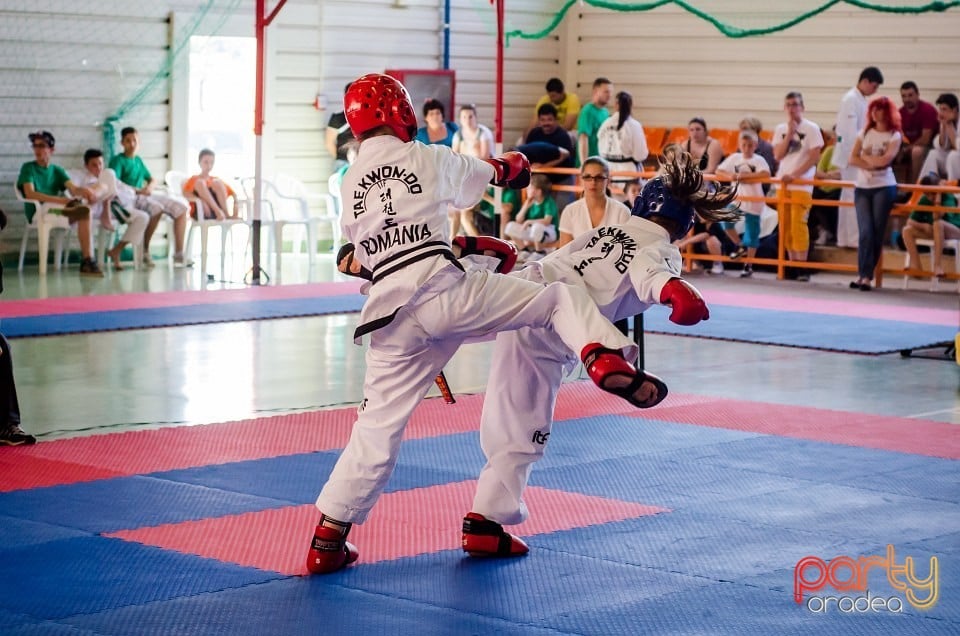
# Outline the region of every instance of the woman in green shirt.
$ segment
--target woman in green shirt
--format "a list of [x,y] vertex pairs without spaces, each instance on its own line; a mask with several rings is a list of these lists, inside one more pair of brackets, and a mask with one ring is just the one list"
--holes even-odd
[[[932,269],[936,277],[944,276],[942,258],[944,240],[960,240],[960,212],[937,212],[915,211],[911,213],[903,232],[904,243],[908,251],[911,268],[923,271],[923,265],[917,249],[917,239],[933,239],[934,243],[932,259]],[[951,193],[933,192],[922,196],[918,205],[957,208],[957,198]],[[921,185],[937,186],[940,182],[940,178],[932,173],[919,180]]]

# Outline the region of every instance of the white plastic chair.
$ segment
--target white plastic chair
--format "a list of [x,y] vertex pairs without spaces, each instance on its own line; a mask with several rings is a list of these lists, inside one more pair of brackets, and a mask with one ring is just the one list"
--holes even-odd
[[[221,261],[221,275],[225,270],[225,263],[226,247],[230,230],[237,225],[245,225],[247,220],[240,218],[219,220],[205,218],[205,207],[202,201],[197,197],[183,194],[183,185],[189,176],[184,172],[172,170],[166,173],[165,180],[169,195],[181,198],[195,206],[197,219],[191,218],[186,241],[185,252],[188,257],[192,252],[192,243],[194,235],[194,230],[199,229],[200,235],[200,247],[201,251],[200,268],[201,273],[205,277],[207,271],[208,243],[208,232],[211,227],[220,227],[221,249],[220,253]],[[241,202],[237,201],[238,207]]]
[[65,252],[64,248],[70,232],[70,223],[67,217],[51,212],[55,209],[61,209],[64,205],[53,203],[44,203],[25,199],[19,189],[15,186],[16,199],[23,204],[33,206],[35,210],[35,214],[25,227],[21,243],[18,270],[23,271],[26,249],[31,231],[36,231],[38,239],[39,273],[44,276],[47,271],[47,265],[51,233],[54,233],[55,249],[54,268],[60,270],[65,260]]
[[[298,229],[298,234],[294,242],[294,247],[298,254],[300,247],[305,239],[309,265],[313,266],[315,261],[317,240],[317,228],[320,223],[331,222],[335,247],[340,243],[340,230],[339,217],[333,197],[328,194],[315,194],[307,192],[302,183],[294,178],[284,175],[278,175],[275,180],[262,180],[261,223],[270,230],[272,248],[278,272],[280,271],[284,231],[289,225]],[[312,216],[309,205],[310,199],[319,199],[324,201],[325,214],[321,216]],[[254,178],[242,179],[243,190],[250,201],[254,199]]]
[[[945,239],[943,242],[943,249],[951,248],[954,253],[954,271],[960,271],[960,239]],[[917,238],[915,243],[919,246],[926,246],[930,249],[931,257],[934,249],[934,239]],[[939,279],[934,275],[931,284],[930,291],[936,291],[939,286]],[[905,269],[911,269],[911,261],[909,251],[905,257],[904,266]],[[908,289],[909,276],[904,274],[903,281],[903,289]],[[960,281],[958,281],[957,289],[960,293]]]
[[[105,209],[101,214],[110,214],[115,226],[113,230],[107,229],[97,223],[97,229],[95,251],[95,259],[98,264],[105,265],[108,259],[106,252],[108,251],[110,244],[115,242],[122,233],[124,224],[113,217],[110,208],[110,200],[104,202]],[[136,270],[140,269],[143,253],[143,246],[142,241],[130,247],[133,247],[134,269]]]

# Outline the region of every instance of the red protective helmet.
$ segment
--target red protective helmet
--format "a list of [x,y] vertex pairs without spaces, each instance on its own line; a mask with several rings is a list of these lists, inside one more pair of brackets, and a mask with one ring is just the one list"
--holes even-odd
[[393,77],[382,74],[367,74],[352,82],[344,97],[344,110],[346,118],[355,137],[360,138],[364,133],[380,126],[388,125],[403,142],[410,142],[417,133],[417,119],[409,94],[403,85]]

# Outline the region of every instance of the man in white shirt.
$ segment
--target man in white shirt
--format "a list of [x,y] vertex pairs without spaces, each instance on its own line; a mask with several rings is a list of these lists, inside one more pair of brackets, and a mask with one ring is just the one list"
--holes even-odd
[[[775,128],[773,139],[774,156],[779,163],[777,174],[783,188],[787,189],[790,196],[781,219],[781,228],[787,253],[792,261],[807,261],[809,247],[809,232],[807,228],[807,217],[812,204],[813,184],[793,184],[793,180],[813,180],[824,142],[819,126],[803,117],[804,107],[802,95],[798,92],[791,92],[786,95],[784,108],[789,119]],[[809,271],[804,269],[796,272],[795,279],[802,281],[809,281]]]
[[[873,66],[864,68],[860,75],[856,86],[850,89],[842,98],[836,124],[837,141],[834,153],[834,164],[841,169],[841,179],[848,181],[856,180],[857,168],[848,165],[850,155],[859,133],[863,130],[866,123],[867,98],[874,94],[883,82],[883,75],[879,69]],[[854,207],[840,207],[838,211],[837,246],[857,248],[858,244],[858,230]],[[853,204],[853,187],[843,189],[840,201]]]
[[127,226],[123,236],[107,253],[113,263],[114,270],[121,271],[120,255],[127,245],[138,245],[142,243],[145,230],[151,216],[146,212],[132,207],[133,197],[127,197],[128,206],[119,202],[118,183],[114,170],[104,167],[103,153],[97,149],[88,149],[84,154],[84,170],[77,183],[88,188],[95,198],[88,201],[92,220],[102,228],[109,231],[115,229],[114,219]]

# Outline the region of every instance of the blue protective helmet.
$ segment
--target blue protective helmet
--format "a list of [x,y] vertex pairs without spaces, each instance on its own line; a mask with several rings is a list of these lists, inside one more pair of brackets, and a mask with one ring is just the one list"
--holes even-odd
[[663,177],[658,176],[648,181],[635,201],[632,215],[647,219],[655,215],[673,220],[677,225],[676,234],[671,236],[671,240],[677,240],[687,234],[693,225],[695,213],[694,206],[688,201],[681,201],[674,197],[664,182]]

